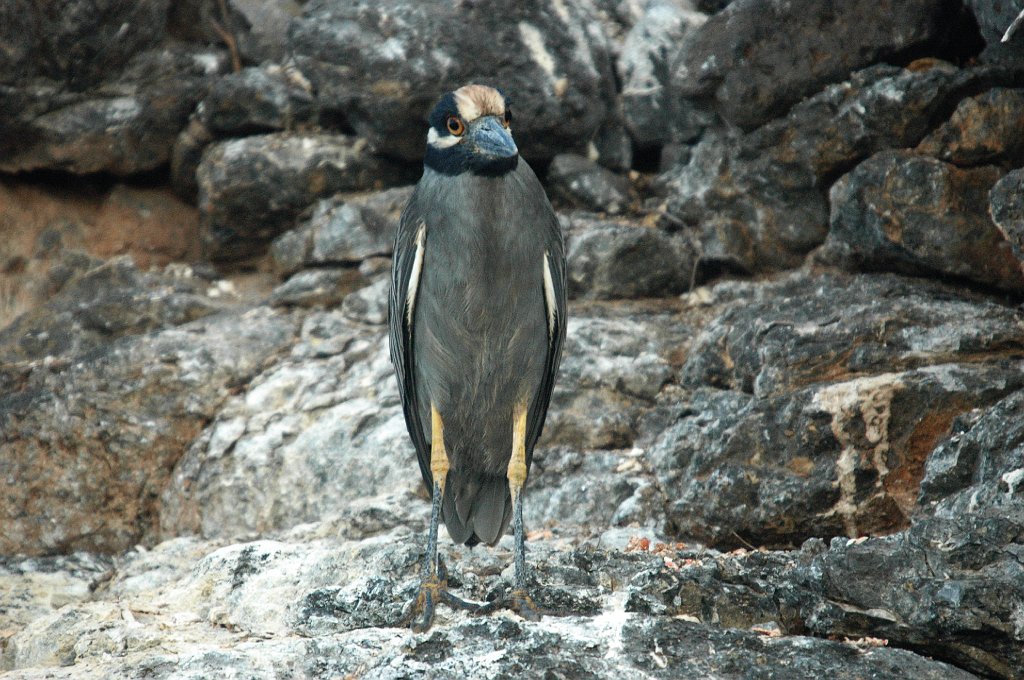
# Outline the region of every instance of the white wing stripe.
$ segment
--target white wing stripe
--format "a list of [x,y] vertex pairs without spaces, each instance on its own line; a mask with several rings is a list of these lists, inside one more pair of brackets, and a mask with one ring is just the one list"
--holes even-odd
[[543,256],[544,293],[548,324],[549,346],[555,342],[555,329],[557,309],[555,299],[555,295],[549,262],[549,255],[546,250]]
[[422,269],[425,245],[426,226],[425,222],[421,222],[416,237],[416,249],[407,291],[406,302],[406,317],[407,325],[411,327],[413,320],[415,301]]

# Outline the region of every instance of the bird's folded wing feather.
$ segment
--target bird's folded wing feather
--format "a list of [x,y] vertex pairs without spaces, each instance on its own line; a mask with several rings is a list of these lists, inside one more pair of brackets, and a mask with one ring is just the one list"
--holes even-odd
[[559,367],[566,330],[566,266],[563,243],[560,228],[553,211],[550,215],[551,243],[545,254],[550,274],[551,298],[554,304],[554,314],[552,318],[548,291],[544,291],[546,311],[549,315],[549,339],[542,381],[529,412],[527,422],[527,465],[531,463],[533,449],[542,432],[556,375]]
[[424,223],[414,194],[402,216],[396,238],[393,257],[392,286],[389,298],[389,322],[391,359],[395,369],[407,427],[415,447],[422,475],[428,486],[432,486],[432,476],[430,470],[430,451],[420,419],[421,408],[418,402],[413,363],[413,340],[415,315],[409,300],[410,283],[414,276],[419,276],[416,265],[417,253],[417,238]]

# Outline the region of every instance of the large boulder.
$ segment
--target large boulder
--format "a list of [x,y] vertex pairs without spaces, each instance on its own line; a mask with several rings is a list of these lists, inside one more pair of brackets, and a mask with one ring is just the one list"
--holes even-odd
[[949,15],[943,0],[915,0],[887,3],[883,9],[874,0],[856,0],[838,4],[825,0],[736,0],[697,29],[693,39],[686,41],[672,82],[683,96],[713,100],[721,115],[729,122],[749,130],[785,113],[789,107],[829,83],[846,79],[853,71],[919,47],[942,36]]
[[317,200],[339,192],[363,190],[401,182],[408,178],[405,169],[372,154],[364,140],[344,135],[275,133],[234,139],[213,144],[206,150],[197,171],[204,244],[207,256],[215,260],[235,260],[263,253],[273,238],[294,226],[299,214]]
[[502,89],[513,101],[516,140],[527,159],[550,158],[560,151],[580,148],[607,116],[613,97],[612,73],[607,41],[591,3],[572,0],[551,5],[540,2],[501,4],[490,2],[455,5],[437,0],[336,3],[326,0],[308,2],[302,16],[291,22],[290,47],[300,67],[317,87],[318,101],[325,112],[336,112],[379,151],[409,159],[421,158],[425,147],[426,117],[442,93],[476,80]]
[[878,153],[838,180],[829,193],[832,210],[830,230],[823,258],[848,267],[960,278],[1019,294],[1024,292],[1024,273],[1012,247],[988,215],[989,192],[1004,173],[994,165],[963,169],[936,159],[901,150]]

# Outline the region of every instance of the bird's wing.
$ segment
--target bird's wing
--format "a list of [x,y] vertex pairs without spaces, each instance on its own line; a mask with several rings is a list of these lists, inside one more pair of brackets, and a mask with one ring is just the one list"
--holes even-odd
[[556,375],[559,367],[566,330],[566,264],[560,227],[556,217],[552,211],[550,217],[552,238],[549,247],[545,253],[544,286],[545,309],[548,316],[548,338],[547,351],[542,382],[531,407],[527,421],[527,466],[532,460],[533,449],[542,432]]
[[420,419],[421,410],[418,402],[413,361],[413,346],[415,298],[421,272],[427,227],[417,204],[417,193],[415,191],[402,215],[394,247],[392,270],[392,286],[389,298],[389,333],[391,360],[394,366],[408,431],[413,441],[423,478],[428,488],[432,488],[432,477],[429,466],[430,450]]

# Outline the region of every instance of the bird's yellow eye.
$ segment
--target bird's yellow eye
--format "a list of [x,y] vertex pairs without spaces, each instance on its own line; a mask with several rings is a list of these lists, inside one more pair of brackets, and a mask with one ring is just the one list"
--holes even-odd
[[457,116],[449,116],[446,123],[448,131],[453,135],[460,136],[465,132],[465,126],[461,118]]
[[503,120],[503,124],[505,128],[509,128],[511,124],[512,120],[512,114],[510,109],[506,107]]

